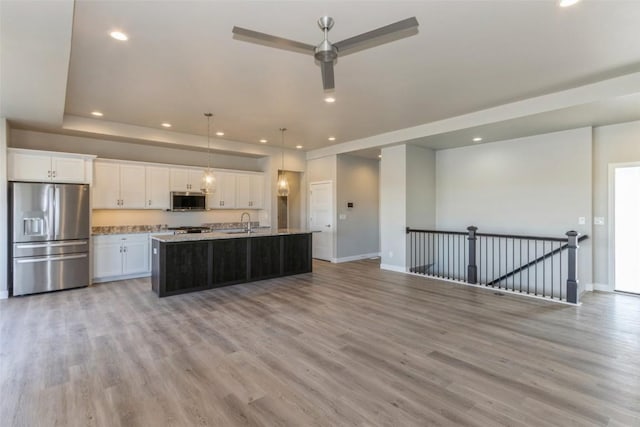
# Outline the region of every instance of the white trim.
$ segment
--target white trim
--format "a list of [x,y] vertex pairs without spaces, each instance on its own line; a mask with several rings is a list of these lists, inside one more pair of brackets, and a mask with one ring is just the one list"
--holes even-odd
[[92,284],[103,283],[137,278],[150,277],[152,273],[148,272],[143,273],[133,274],[130,275],[116,276],[97,278],[92,278]]
[[593,285],[592,283],[593,289],[593,290],[597,291],[608,292],[615,292],[609,284],[594,283]]
[[385,270],[403,273],[408,274],[406,270],[406,267],[387,264],[380,264],[380,269]]
[[339,263],[355,261],[369,258],[373,258],[380,257],[380,252],[375,253],[361,254],[352,256],[337,258],[336,258],[331,262]]
[[[593,283],[590,283],[582,285],[583,291],[584,292],[592,292],[594,289],[594,285]],[[580,287],[580,284],[579,285]]]
[[8,299],[8,290],[2,290],[4,291],[0,291],[0,300],[3,299]]
[[602,289],[605,291],[615,291],[615,171],[617,168],[634,167],[640,167],[640,162],[631,162],[609,163],[608,168],[608,281],[610,285],[606,285],[606,289]]

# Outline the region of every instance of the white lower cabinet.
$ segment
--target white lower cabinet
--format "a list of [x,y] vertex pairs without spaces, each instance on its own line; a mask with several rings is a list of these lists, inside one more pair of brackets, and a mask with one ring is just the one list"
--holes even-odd
[[150,250],[148,233],[139,233],[137,234],[101,235],[93,237],[93,281],[96,282],[116,280],[126,278],[148,276],[150,271],[149,264],[149,256]]

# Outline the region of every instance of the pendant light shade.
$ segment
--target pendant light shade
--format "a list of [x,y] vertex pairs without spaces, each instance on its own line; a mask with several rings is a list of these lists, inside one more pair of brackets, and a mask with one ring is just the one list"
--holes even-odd
[[216,179],[211,167],[210,132],[210,121],[213,113],[204,113],[205,117],[207,117],[207,168],[202,175],[200,188],[202,192],[207,195],[214,193],[216,190]]
[[282,149],[282,156],[281,169],[279,173],[277,187],[277,192],[278,196],[283,197],[287,197],[289,193],[289,186],[288,182],[286,178],[284,167],[284,132],[288,129],[284,128],[280,128],[281,133]]

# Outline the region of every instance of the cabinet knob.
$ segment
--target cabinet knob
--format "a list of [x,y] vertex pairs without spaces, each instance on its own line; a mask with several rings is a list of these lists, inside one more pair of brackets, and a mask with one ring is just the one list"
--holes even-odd
[[150,206],[152,205],[152,201],[150,199],[148,202],[149,207]]

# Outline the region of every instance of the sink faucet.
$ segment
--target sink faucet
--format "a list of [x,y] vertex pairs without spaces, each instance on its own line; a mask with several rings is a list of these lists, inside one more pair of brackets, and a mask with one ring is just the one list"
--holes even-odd
[[246,232],[251,233],[252,229],[251,222],[250,214],[247,212],[243,212],[241,215],[241,221],[240,219],[241,224],[244,224],[244,220],[245,214],[248,218],[248,219],[246,227],[242,226],[244,227]]

